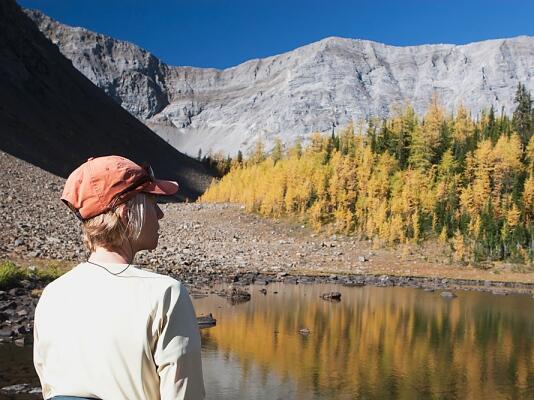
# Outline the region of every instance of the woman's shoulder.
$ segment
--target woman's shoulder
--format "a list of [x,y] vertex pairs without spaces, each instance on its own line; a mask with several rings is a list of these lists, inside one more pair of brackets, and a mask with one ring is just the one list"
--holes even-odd
[[162,274],[138,265],[133,265],[125,276],[134,277],[145,278],[149,280],[153,280],[157,284],[165,286],[168,285],[180,285],[181,283],[180,281],[168,275]]
[[170,294],[177,295],[187,293],[187,290],[180,280],[178,280],[168,275],[161,274],[135,265],[129,272],[128,277],[137,277],[142,284],[147,287],[151,287],[153,291]]
[[135,288],[142,290],[147,294],[151,292],[157,295],[169,288],[176,290],[183,290],[183,286],[180,281],[170,276],[161,274],[142,267],[139,265],[130,265],[124,268],[124,265],[114,264],[104,264],[100,266],[92,265],[88,263],[81,263],[72,269],[47,285],[42,294],[51,292],[72,291],[81,286],[86,287],[89,285],[121,288],[128,290]]

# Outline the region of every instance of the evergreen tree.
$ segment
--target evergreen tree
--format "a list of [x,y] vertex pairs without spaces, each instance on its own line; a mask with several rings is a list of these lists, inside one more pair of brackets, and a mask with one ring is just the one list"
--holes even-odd
[[431,101],[424,117],[423,123],[424,137],[428,143],[425,145],[431,149],[432,161],[437,162],[441,157],[442,153],[446,150],[448,143],[446,143],[448,140],[447,133],[445,130],[445,118],[444,111],[438,100],[437,94],[433,94]]
[[300,137],[298,137],[295,141],[293,145],[288,151],[288,155],[291,159],[292,158],[300,159],[302,155],[302,143]]
[[335,135],[334,127],[332,128],[331,137],[331,142],[334,149],[339,150],[340,146],[340,140],[339,135]]
[[391,133],[388,148],[389,152],[394,155],[399,162],[400,168],[406,168],[408,164],[408,159],[410,155],[410,143],[413,132],[418,122],[415,114],[415,110],[408,103],[402,108],[398,108],[394,110],[394,114],[391,119],[390,130]]
[[248,161],[252,164],[258,164],[262,162],[266,159],[265,150],[265,146],[260,137],[256,142],[255,145],[254,149]]
[[376,153],[378,152],[377,132],[377,128],[379,123],[376,118],[370,118],[368,122],[367,135],[369,139],[369,144],[372,151]]
[[466,108],[461,104],[453,121],[452,136],[452,142],[453,152],[456,159],[462,160],[468,150],[468,142],[474,133],[475,131],[475,126],[470,115],[468,113]]
[[351,122],[348,127],[342,131],[338,138],[339,145],[338,148],[342,155],[346,156],[349,155],[353,156],[355,151],[355,145],[356,147],[355,138],[353,125]]
[[495,111],[493,105],[492,105],[487,113],[483,112],[483,118],[482,139],[491,139],[494,144],[498,137],[499,131],[498,127],[496,123]]
[[418,125],[414,130],[411,138],[410,153],[408,161],[409,166],[416,169],[421,169],[425,170],[429,168],[431,164],[433,153],[432,148],[429,142],[428,137],[425,136],[426,132],[423,131],[422,127]]
[[520,136],[523,146],[527,145],[532,135],[532,102],[530,93],[528,92],[523,84],[519,83],[516,91],[514,100],[517,105],[513,115],[512,124],[513,128]]
[[408,164],[408,160],[410,151],[411,138],[416,127],[417,121],[415,110],[410,105],[406,105],[400,117],[401,123],[397,135],[395,147],[393,151],[398,161],[401,168],[406,168]]
[[376,153],[380,154],[386,151],[387,151],[390,146],[390,132],[388,126],[387,120],[383,120],[382,123],[380,130],[376,138],[376,142],[375,149]]
[[271,153],[271,158],[275,164],[280,160],[282,159],[283,155],[283,145],[281,140],[277,137],[276,139],[275,137],[275,141],[273,149]]

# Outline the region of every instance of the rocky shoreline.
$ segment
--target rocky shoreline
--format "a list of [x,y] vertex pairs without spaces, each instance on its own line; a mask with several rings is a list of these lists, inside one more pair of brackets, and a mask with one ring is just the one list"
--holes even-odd
[[[233,273],[223,276],[216,274],[209,275],[203,274],[185,276],[181,274],[171,273],[170,275],[187,284],[191,297],[196,297],[214,294],[226,297],[233,304],[250,300],[249,285],[265,286],[274,283],[281,283],[293,285],[326,284],[336,284],[349,287],[373,286],[378,287],[403,287],[421,289],[428,291],[440,291],[444,294],[459,290],[469,290],[487,292],[497,295],[519,294],[532,295],[534,288],[534,283],[503,282],[462,279],[435,278],[406,276],[329,274],[331,275],[294,275],[286,273],[268,274],[246,272],[248,273]],[[39,295],[44,284],[38,280],[33,281],[23,280],[20,287],[14,288],[7,291],[0,291],[0,343],[9,343],[13,342],[17,345],[22,346],[32,343],[33,321],[35,309]],[[442,297],[455,297],[445,295]]]

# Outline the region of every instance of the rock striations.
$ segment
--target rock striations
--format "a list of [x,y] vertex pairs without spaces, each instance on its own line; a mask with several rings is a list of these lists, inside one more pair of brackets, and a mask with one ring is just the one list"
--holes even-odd
[[203,153],[221,151],[234,156],[238,149],[247,152],[260,137],[269,149],[277,135],[286,143],[315,131],[329,131],[334,127],[342,127],[352,120],[375,116],[384,117],[397,105],[407,102],[412,104],[418,114],[423,114],[434,92],[449,112],[462,103],[475,114],[492,106],[509,114],[514,109],[513,98],[518,82],[524,83],[530,91],[534,89],[534,38],[523,36],[510,39],[491,40],[463,45],[446,44],[397,47],[370,41],[331,37],[286,53],[262,59],[255,59],[225,70],[187,67],[170,67],[137,46],[80,28],[74,28],[59,23],[37,11],[27,11],[41,30],[80,71],[105,91],[127,110],[145,123],[178,149],[195,156],[201,148]]

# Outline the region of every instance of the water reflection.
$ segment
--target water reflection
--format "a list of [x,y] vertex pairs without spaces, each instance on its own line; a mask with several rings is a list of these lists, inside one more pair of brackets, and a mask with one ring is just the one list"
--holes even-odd
[[[317,399],[399,399],[432,398],[447,399],[528,398],[534,396],[534,356],[532,342],[534,335],[531,315],[534,310],[532,299],[522,296],[501,297],[478,293],[459,293],[458,299],[443,300],[438,294],[403,288],[343,288],[325,285],[301,286],[270,285],[266,296],[259,292],[259,286],[252,289],[252,301],[232,307],[222,299],[214,296],[194,301],[198,313],[213,313],[218,322],[216,327],[202,332],[204,350],[206,385],[210,398],[224,399],[243,398],[270,399],[274,398]],[[342,291],[342,301],[338,304],[319,299],[320,294],[332,290]],[[307,337],[298,333],[300,328],[309,328],[311,332]],[[239,391],[232,391],[232,387],[239,387]]]
[[[534,300],[526,296],[495,296],[481,293],[459,292],[457,299],[443,300],[439,294],[404,288],[348,288],[331,285],[267,285],[267,296],[259,292],[260,287],[251,287],[252,301],[234,306],[216,295],[193,300],[198,314],[214,314],[218,326],[202,331],[204,376],[208,398],[220,400],[253,399],[511,399],[534,398],[534,325],[533,320]],[[18,348],[13,345],[0,345],[0,386],[18,383],[38,384],[31,359],[31,347]],[[342,292],[341,303],[320,300],[320,294],[333,290]],[[0,399],[15,399],[38,398],[0,395]],[[301,328],[308,328],[311,334],[304,336],[298,333]]]

